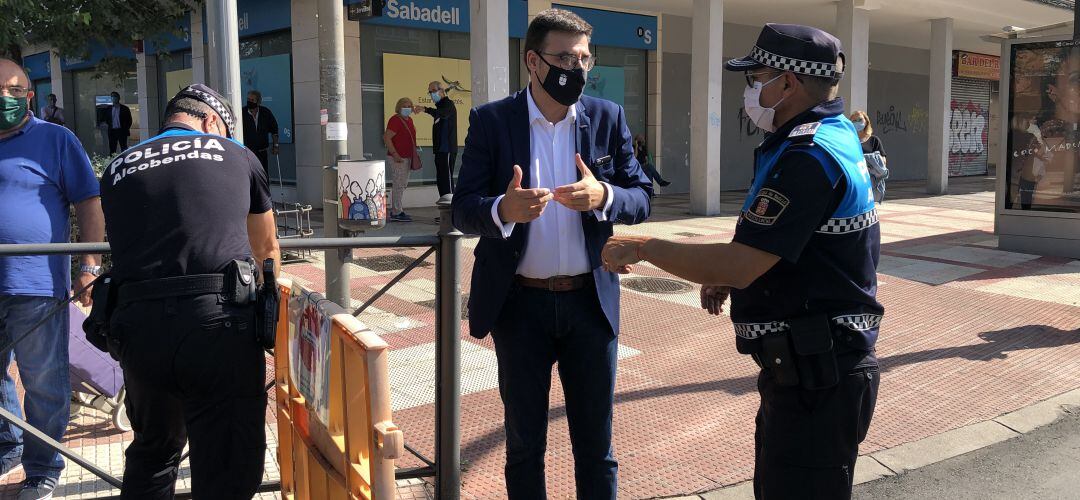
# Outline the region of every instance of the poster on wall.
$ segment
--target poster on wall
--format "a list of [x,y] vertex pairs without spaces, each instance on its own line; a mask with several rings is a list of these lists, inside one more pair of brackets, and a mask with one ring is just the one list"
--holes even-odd
[[1010,96],[1008,115],[1009,134],[1007,147],[1006,176],[1007,186],[1006,209],[1080,213],[1080,133],[1077,126],[1080,121],[1080,40],[1014,44],[1011,49]]
[[[457,107],[458,136],[459,146],[463,145],[467,134],[469,111],[472,107],[471,80],[471,61],[458,59],[417,56],[385,53],[383,57],[384,99],[384,120],[380,126],[385,126],[386,121],[394,114],[397,101],[404,97],[411,99],[414,105],[434,107],[431,96],[427,94],[429,82],[440,81]],[[417,144],[423,147],[432,145],[431,131],[433,117],[425,113],[413,118],[417,133]]]
[[319,304],[328,302],[319,293],[304,290],[298,286],[293,288],[289,301],[289,349],[291,376],[296,385],[296,389],[304,398],[307,406],[325,426],[328,422],[329,382],[331,330],[331,320]]
[[164,92],[166,96],[173,96],[180,91],[193,83],[193,73],[191,68],[184,69],[166,72],[165,76],[166,80],[166,88]]
[[596,66],[588,72],[587,77],[584,94],[590,96],[609,100],[623,106],[625,99],[625,70],[621,67]]
[[264,57],[240,59],[241,89],[244,100],[249,91],[258,90],[262,95],[263,100],[262,105],[271,110],[279,125],[279,138],[281,143],[293,143],[291,58],[288,53]]

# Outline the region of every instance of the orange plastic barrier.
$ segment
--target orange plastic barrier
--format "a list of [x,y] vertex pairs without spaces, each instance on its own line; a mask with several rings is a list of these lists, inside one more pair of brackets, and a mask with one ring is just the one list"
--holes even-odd
[[290,342],[296,335],[295,318],[290,318],[289,299],[304,292],[294,289],[290,280],[282,279],[277,282],[282,296],[275,350],[275,370],[278,432],[278,457],[281,473],[282,498],[299,500],[348,499],[395,499],[394,460],[402,456],[404,444],[402,432],[392,423],[388,366],[388,344],[333,302],[319,302],[322,313],[330,316],[329,387],[327,422],[323,423],[292,381]]

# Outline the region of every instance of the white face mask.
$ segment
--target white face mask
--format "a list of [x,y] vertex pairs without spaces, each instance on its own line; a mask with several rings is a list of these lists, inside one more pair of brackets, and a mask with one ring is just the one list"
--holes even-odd
[[776,129],[774,124],[775,106],[779,105],[786,97],[777,102],[773,107],[763,107],[760,103],[760,94],[763,88],[783,76],[783,73],[764,83],[755,82],[753,87],[747,87],[744,91],[744,109],[746,113],[755,124],[758,127],[769,132],[774,132]]
[[855,130],[860,132],[864,130],[866,125],[865,121],[861,120],[857,120],[852,122],[855,128]]

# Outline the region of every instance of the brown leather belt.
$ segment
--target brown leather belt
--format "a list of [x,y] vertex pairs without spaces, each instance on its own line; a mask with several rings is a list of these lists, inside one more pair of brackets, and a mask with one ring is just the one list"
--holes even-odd
[[544,279],[529,278],[519,275],[515,276],[516,282],[522,286],[526,287],[546,290],[554,292],[563,292],[574,291],[582,289],[593,284],[593,278],[592,274],[582,274],[575,276],[556,276]]

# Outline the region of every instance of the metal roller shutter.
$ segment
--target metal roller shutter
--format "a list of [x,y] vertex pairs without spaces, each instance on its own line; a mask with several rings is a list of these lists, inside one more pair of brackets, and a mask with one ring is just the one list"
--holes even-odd
[[983,175],[987,174],[990,91],[990,81],[964,78],[952,78],[952,103],[950,111],[949,176]]

